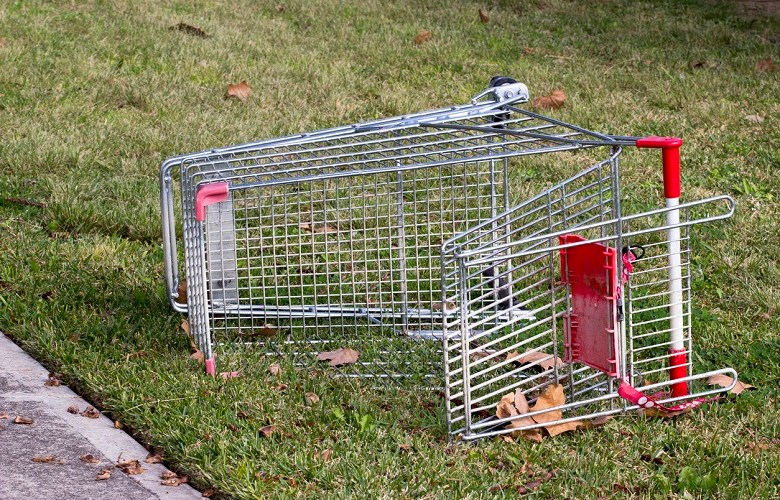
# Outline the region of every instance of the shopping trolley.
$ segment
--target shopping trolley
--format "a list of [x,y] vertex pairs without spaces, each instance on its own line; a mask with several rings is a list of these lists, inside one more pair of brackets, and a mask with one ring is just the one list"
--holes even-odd
[[[216,353],[229,358],[236,346],[255,343],[263,354],[287,356],[300,365],[314,365],[319,354],[349,348],[359,356],[333,370],[340,376],[366,379],[376,384],[407,383],[444,387],[449,435],[471,439],[645,407],[677,408],[698,404],[703,396],[730,389],[704,387],[701,380],[716,373],[737,374],[730,369],[695,374],[692,367],[690,233],[695,225],[731,217],[735,204],[728,195],[680,203],[679,138],[610,136],[525,110],[528,87],[509,78],[496,76],[469,104],[175,157],[162,163],[161,196],[166,283],[172,307],[188,314],[191,331],[206,360],[206,372],[216,374]],[[623,147],[661,149],[666,204],[629,215],[622,214],[618,162]],[[521,394],[531,403],[552,386],[565,390],[566,402],[522,415],[496,416],[496,404],[509,392]],[[564,179],[535,194],[527,192],[522,176],[530,167],[550,179]],[[184,267],[180,269],[179,241],[183,242]]]

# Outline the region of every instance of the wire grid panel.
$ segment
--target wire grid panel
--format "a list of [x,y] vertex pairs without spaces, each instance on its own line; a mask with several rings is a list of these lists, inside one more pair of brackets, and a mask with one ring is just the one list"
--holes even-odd
[[441,319],[443,312],[441,297],[440,248],[443,241],[472,225],[492,217],[504,206],[503,181],[507,163],[491,160],[458,164],[456,173],[451,166],[391,172],[234,189],[229,201],[211,206],[216,215],[230,206],[231,213],[220,218],[208,215],[206,227],[206,261],[210,298],[210,329],[213,342],[249,339],[261,341],[267,349],[296,356],[301,361],[320,352],[348,347],[360,351],[360,362],[345,368],[346,373],[380,377],[429,376],[440,363]]
[[[616,175],[617,166],[613,159],[590,169],[473,231],[447,243],[450,257],[444,260],[454,277],[446,289],[447,297],[465,304],[460,315],[449,318],[445,344],[448,422],[451,436],[470,439],[544,426],[551,422],[605,415],[626,410],[630,405],[617,397],[619,380],[662,388],[669,387],[671,307],[668,270],[669,243],[664,209],[628,216],[616,214],[617,190],[613,184],[610,197],[601,177],[608,165]],[[566,264],[562,256],[566,250],[592,241],[623,256],[628,251],[637,252],[630,273],[623,259],[616,259],[615,277],[625,276],[625,284],[617,284],[617,314],[609,318],[615,324],[612,333],[617,349],[615,354],[616,377],[610,377],[605,369],[595,369],[573,358],[568,348],[571,337],[572,284],[564,279]],[[721,197],[684,204],[679,226],[683,228],[683,302],[686,355],[691,353],[689,228],[698,223],[729,217],[733,210],[733,199]],[[546,411],[561,412],[545,422],[506,428],[511,419],[497,419],[494,412],[501,397],[519,389],[531,404],[549,384],[563,384],[566,403]],[[497,305],[492,309],[475,310],[469,303],[491,282],[483,270],[500,268],[506,279],[508,302],[533,316],[519,320],[501,313]],[[695,375],[688,360],[684,382],[690,386],[687,398],[717,392],[691,383],[709,374]],[[496,221],[500,227],[516,228],[529,236],[512,242],[491,234],[490,228]],[[582,236],[573,243],[560,243],[559,237],[570,233]],[[602,192],[612,205],[579,203],[600,198]],[[584,183],[585,189],[576,189],[572,183]],[[580,205],[582,210],[570,210],[571,205]],[[569,199],[564,193],[579,193]],[[717,211],[724,203],[730,209]],[[537,230],[529,231],[529,220]],[[574,212],[576,217],[563,215]]]

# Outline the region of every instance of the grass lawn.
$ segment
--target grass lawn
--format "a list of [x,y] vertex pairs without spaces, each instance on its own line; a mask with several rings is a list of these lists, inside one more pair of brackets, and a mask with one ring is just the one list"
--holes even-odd
[[[152,1],[45,2],[8,0],[0,8],[0,329],[151,447],[163,449],[166,463],[201,489],[215,488],[226,497],[352,496],[361,497],[464,497],[515,496],[520,486],[546,497],[677,496],[770,497],[780,495],[780,187],[775,171],[780,165],[780,20],[730,2],[526,1],[340,2],[320,0],[274,2]],[[757,389],[670,421],[621,416],[599,429],[565,434],[539,443],[484,440],[472,445],[447,444],[443,407],[435,394],[409,390],[382,391],[360,388],[283,364],[281,376],[271,377],[266,368],[275,361],[248,350],[240,379],[209,379],[189,357],[189,344],[165,298],[157,174],[161,162],[171,155],[467,102],[494,74],[510,75],[527,84],[533,97],[563,88],[569,99],[554,117],[609,134],[682,136],[684,200],[728,193],[738,201],[735,218],[695,232],[694,320],[695,366],[700,371],[730,366]],[[657,200],[661,169],[641,162],[636,151],[627,150],[622,165],[622,185],[650,186],[648,199],[626,192],[638,204]],[[226,85],[246,80],[254,91],[246,102],[225,99]],[[516,180],[542,186],[548,179],[538,170]],[[168,28],[182,22],[202,28],[208,37]],[[413,41],[422,29],[431,30],[431,39],[417,46]],[[486,8],[491,22],[480,23],[478,7]],[[321,401],[307,405],[305,392],[317,393]],[[270,424],[277,429],[266,438],[259,430]]]

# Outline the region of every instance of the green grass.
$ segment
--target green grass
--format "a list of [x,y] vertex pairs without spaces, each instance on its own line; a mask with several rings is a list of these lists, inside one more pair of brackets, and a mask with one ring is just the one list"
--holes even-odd
[[[167,465],[188,474],[199,488],[217,487],[225,497],[349,496],[362,497],[484,497],[515,494],[514,488],[558,469],[537,491],[543,497],[676,496],[770,497],[780,495],[780,313],[780,186],[775,172],[780,165],[780,79],[777,72],[757,71],[755,63],[768,57],[780,64],[780,20],[739,17],[730,2],[574,2],[555,0],[485,3],[492,22],[480,24],[476,4],[461,1],[417,3],[290,1],[279,14],[275,2],[5,2],[0,13],[0,328],[152,447],[163,448]],[[252,351],[241,352],[243,376],[231,381],[207,378],[189,357],[188,342],[164,297],[157,172],[162,159],[176,154],[466,102],[495,74],[508,74],[528,84],[533,96],[562,87],[569,99],[557,118],[612,134],[675,134],[684,138],[684,197],[692,199],[726,192],[739,204],[736,218],[695,232],[694,282],[696,363],[699,370],[731,366],[758,389],[669,422],[622,416],[600,429],[563,435],[538,444],[485,440],[472,445],[447,445],[442,408],[435,393],[375,390],[284,365],[281,378],[270,377],[265,368],[274,361]],[[627,150],[621,174],[628,202],[641,208],[660,196],[658,163]],[[532,163],[511,175],[519,193],[534,192],[549,180],[542,165]],[[247,102],[224,100],[226,85],[246,79],[255,91]],[[200,38],[167,28],[182,21],[203,28],[211,37]],[[418,47],[412,41],[421,28],[432,30],[432,40]],[[308,407],[304,393],[316,392],[322,401]],[[279,427],[270,437],[261,437],[259,429],[269,424]],[[23,205],[10,198],[32,199],[45,207]],[[328,463],[315,458],[326,449],[334,450]],[[760,125],[744,119],[753,113],[766,118]]]

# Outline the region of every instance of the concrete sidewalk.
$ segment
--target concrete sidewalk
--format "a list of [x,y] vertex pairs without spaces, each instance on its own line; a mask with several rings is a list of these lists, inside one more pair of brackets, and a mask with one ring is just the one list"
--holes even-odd
[[[45,386],[49,372],[0,332],[0,467],[0,499],[51,499],[74,498],[117,499],[184,499],[201,498],[200,493],[185,483],[175,487],[161,485],[161,474],[169,470],[161,464],[151,464],[144,462],[149,452],[122,430],[114,428],[113,422],[102,414],[95,419],[67,412],[68,408],[74,405],[82,411],[90,405],[66,386]],[[127,475],[115,466],[116,462],[137,459],[145,471],[136,475]],[[108,480],[95,480],[99,473],[106,468],[112,469]],[[33,457],[56,456],[51,463],[33,462]],[[84,463],[79,457],[90,454],[98,459],[98,463]],[[33,424],[13,423],[17,416],[33,420]]]

